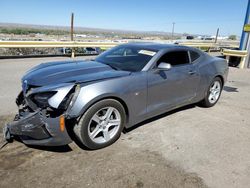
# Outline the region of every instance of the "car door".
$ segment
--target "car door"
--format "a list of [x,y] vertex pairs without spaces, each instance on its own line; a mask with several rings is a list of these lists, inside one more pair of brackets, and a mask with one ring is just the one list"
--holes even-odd
[[[148,87],[147,110],[148,114],[154,115],[168,110],[177,106],[181,106],[190,102],[196,95],[196,91],[198,86],[199,80],[199,75],[197,65],[190,63],[189,51],[185,50],[175,50],[166,53],[156,62],[155,67],[148,71],[147,77],[148,81]],[[171,64],[171,68],[168,70],[160,70],[156,67],[162,62]]]

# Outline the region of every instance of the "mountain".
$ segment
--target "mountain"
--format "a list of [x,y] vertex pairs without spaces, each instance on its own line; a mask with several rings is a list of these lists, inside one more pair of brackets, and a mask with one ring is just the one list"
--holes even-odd
[[[171,35],[171,33],[170,32],[156,31],[141,31],[125,30],[109,29],[95,28],[81,27],[77,26],[73,28],[75,33],[88,32],[99,32],[103,33],[122,34],[133,34],[152,35],[157,35],[162,36]],[[14,23],[0,23],[0,27],[5,28],[11,29],[18,28],[24,28],[48,30],[57,30],[70,31],[70,26],[61,26],[43,25],[28,24]],[[174,33],[176,34],[174,35],[182,35],[180,34]]]

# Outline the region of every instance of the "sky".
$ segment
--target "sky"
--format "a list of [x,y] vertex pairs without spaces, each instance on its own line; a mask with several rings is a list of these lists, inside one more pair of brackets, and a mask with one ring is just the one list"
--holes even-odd
[[75,19],[75,26],[96,28],[145,31],[159,31],[172,32],[172,23],[175,22],[175,33],[181,33],[202,34],[215,35],[217,28],[220,28],[220,34],[225,35],[236,34],[240,37],[244,21],[248,0],[173,0],[0,0],[0,22],[5,23],[19,23],[45,25],[70,26],[70,14],[74,11]]

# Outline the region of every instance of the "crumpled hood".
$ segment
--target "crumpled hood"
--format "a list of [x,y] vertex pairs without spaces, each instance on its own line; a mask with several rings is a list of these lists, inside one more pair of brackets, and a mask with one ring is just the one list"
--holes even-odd
[[113,78],[117,77],[126,76],[130,74],[130,72],[124,71],[118,71],[113,69],[107,65],[93,61],[66,61],[64,62],[56,62],[44,63],[37,66],[30,70],[24,75],[22,79],[22,83],[26,82],[25,83],[29,85],[38,86],[42,86],[46,85],[63,83],[74,82],[81,82],[79,83],[93,81],[103,79]]

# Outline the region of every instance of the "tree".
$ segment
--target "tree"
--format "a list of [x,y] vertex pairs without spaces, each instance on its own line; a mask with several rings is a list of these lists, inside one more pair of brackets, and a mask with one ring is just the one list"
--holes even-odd
[[231,40],[236,40],[237,38],[237,36],[235,35],[230,35],[229,38]]

